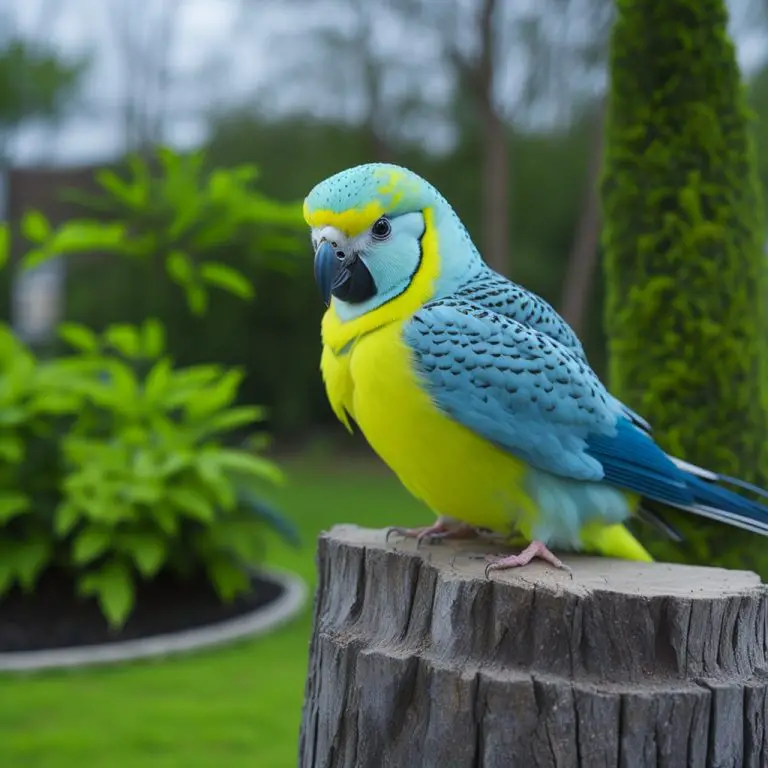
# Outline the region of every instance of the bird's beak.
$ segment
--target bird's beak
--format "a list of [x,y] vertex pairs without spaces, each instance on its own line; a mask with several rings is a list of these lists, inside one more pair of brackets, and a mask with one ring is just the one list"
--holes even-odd
[[369,270],[357,254],[348,255],[341,251],[334,248],[331,243],[323,241],[315,252],[314,261],[314,270],[315,278],[325,304],[329,305],[332,296],[349,303],[360,303],[374,296],[376,292],[376,287]]
[[333,284],[339,270],[341,264],[341,260],[337,258],[335,251],[329,242],[322,242],[315,253],[314,260],[314,272],[315,278],[326,306],[330,303],[331,293]]

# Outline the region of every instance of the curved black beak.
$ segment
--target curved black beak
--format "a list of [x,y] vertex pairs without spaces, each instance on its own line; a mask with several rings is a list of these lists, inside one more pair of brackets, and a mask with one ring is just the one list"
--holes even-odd
[[350,303],[360,303],[375,295],[376,287],[373,279],[368,269],[358,255],[354,254],[350,258],[342,251],[335,249],[330,242],[324,241],[319,246],[314,257],[314,275],[326,306],[330,303],[331,296]]

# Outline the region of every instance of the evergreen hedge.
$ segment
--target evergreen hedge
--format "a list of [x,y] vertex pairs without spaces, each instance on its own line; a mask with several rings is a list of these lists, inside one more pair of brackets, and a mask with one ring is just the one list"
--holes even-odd
[[[604,266],[607,293],[605,322],[609,345],[609,378],[612,392],[651,421],[658,440],[668,451],[700,465],[765,485],[768,481],[768,338],[765,307],[766,267],[762,206],[748,112],[733,44],[728,36],[725,0],[617,0],[617,16],[612,36],[610,58],[611,83],[602,185]],[[761,537],[674,513],[668,517],[689,540],[681,548],[641,534],[655,556],[664,559],[755,568],[768,578],[768,546]],[[758,551],[766,550],[763,566]]]

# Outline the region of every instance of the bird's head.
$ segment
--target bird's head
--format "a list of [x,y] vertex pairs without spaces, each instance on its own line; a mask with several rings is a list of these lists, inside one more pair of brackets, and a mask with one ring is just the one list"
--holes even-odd
[[304,202],[304,217],[311,230],[315,275],[323,297],[335,322],[344,324],[365,319],[364,326],[376,327],[411,314],[430,299],[451,293],[482,267],[482,261],[466,230],[449,204],[432,185],[411,171],[395,165],[372,163],[349,168],[326,179],[313,188]]

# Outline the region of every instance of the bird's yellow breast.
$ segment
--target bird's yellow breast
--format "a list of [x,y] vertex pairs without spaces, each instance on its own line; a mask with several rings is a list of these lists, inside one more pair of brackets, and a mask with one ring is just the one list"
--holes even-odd
[[402,322],[393,322],[357,339],[344,354],[337,355],[325,346],[321,365],[329,399],[336,413],[345,421],[344,410],[352,416],[372,447],[412,494],[423,500],[435,513],[450,516],[473,525],[506,532],[516,523],[523,533],[534,523],[535,511],[523,488],[524,464],[450,419],[435,407],[426,391],[419,385],[410,358],[410,352],[402,338]]

